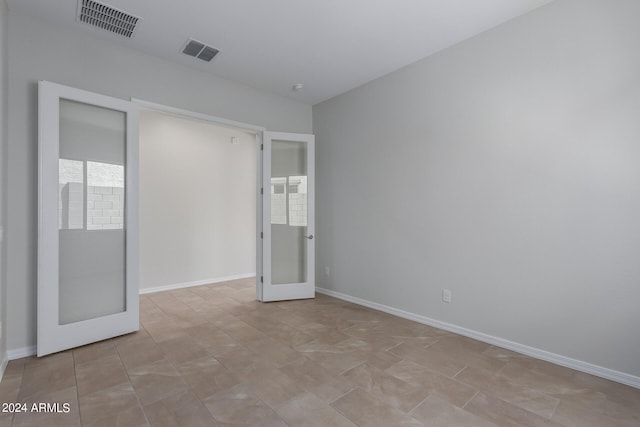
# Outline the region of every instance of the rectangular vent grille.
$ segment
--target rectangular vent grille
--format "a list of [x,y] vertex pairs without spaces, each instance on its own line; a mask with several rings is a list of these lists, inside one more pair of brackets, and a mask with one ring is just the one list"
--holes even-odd
[[132,37],[140,18],[113,8],[111,6],[91,0],[81,0],[78,15],[79,22],[80,21],[99,28],[128,38]]
[[210,62],[219,52],[219,50],[213,47],[192,39],[189,39],[183,48],[182,52],[187,55],[198,58],[207,62]]

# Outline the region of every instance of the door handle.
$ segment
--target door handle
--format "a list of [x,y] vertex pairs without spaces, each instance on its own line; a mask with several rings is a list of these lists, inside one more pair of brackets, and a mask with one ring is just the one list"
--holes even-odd
[[310,240],[311,240],[315,237],[312,235],[306,236],[306,234],[304,237]]

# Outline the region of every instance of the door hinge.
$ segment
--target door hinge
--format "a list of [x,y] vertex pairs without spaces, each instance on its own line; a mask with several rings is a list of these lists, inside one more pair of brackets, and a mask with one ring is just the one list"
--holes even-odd
[[263,277],[262,275],[260,279],[261,283],[263,283]]
[[263,232],[261,232],[260,235],[261,239],[263,239]]
[[265,194],[264,193],[264,188],[261,188],[261,195]]
[[260,150],[263,151],[264,149],[264,144],[261,144],[260,146]]

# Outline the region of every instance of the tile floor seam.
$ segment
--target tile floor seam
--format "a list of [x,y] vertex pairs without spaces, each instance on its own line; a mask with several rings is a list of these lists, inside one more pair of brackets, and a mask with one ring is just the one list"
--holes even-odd
[[459,371],[461,372],[459,372],[452,377],[450,378],[457,381],[462,384],[466,384],[459,380],[460,379],[455,378],[462,373],[465,372],[463,371],[469,367],[470,366],[466,366]]
[[71,354],[74,371],[74,380],[76,391],[76,396],[78,408],[78,420],[80,424],[81,427],[82,425],[82,417],[80,401],[80,396],[77,377],[76,364],[76,356],[74,351],[71,351]]
[[531,416],[535,417],[539,417],[548,421],[552,420],[545,417],[526,408],[519,406],[504,399],[487,392],[484,392],[485,395],[499,401],[503,404],[507,405],[525,413]]
[[552,420],[555,414],[561,403],[561,401],[560,399],[556,398],[557,400],[556,404],[554,408],[549,417],[549,420]]
[[353,387],[327,404],[332,405],[337,401],[353,391],[357,388],[361,388],[357,386],[353,386]]
[[441,338],[438,339],[432,343],[426,344],[428,345],[423,346],[423,349],[428,349],[434,345],[440,342],[441,340]]
[[381,349],[382,352],[388,352],[393,348],[395,348],[398,344],[399,346],[399,343],[395,343],[397,344],[394,344],[390,347]]
[[[21,375],[20,386],[18,387],[18,391],[16,394],[16,401],[17,401],[21,400],[19,398],[21,391],[22,393],[22,389],[24,382],[24,371],[26,367],[26,362],[24,367],[23,365],[23,367]],[[13,419],[15,415],[15,413],[12,417],[12,422],[13,424]]]
[[349,371],[350,371],[367,363],[367,360],[365,360],[352,367],[348,368],[341,372],[336,375],[336,378],[342,376]]
[[123,361],[118,347],[114,341],[114,346],[116,353],[117,353],[126,375],[127,379],[129,385],[133,391],[136,398],[136,400],[148,426],[152,426],[148,418],[141,401],[130,377],[129,371]]
[[496,377],[500,376],[502,372],[506,367],[509,362],[505,362],[505,363],[494,375],[494,377]]
[[[179,374],[182,379],[182,373],[181,375],[180,370],[174,361],[166,358],[164,352],[161,347],[160,350],[162,353],[163,357],[162,359],[168,362],[175,371]],[[145,406],[140,401],[140,397],[139,399],[138,394],[136,391],[136,398],[138,398],[138,402],[147,422],[151,425],[147,417],[147,411],[145,411]],[[205,408],[207,408],[207,412],[211,413],[211,418],[217,421],[211,412],[197,394],[193,393],[198,402]],[[191,393],[191,387],[189,383],[183,379],[186,386],[186,390],[184,391]],[[171,396],[166,396],[154,403],[161,402]],[[222,363],[212,355],[208,355],[213,358],[222,365]],[[133,388],[133,384],[130,385],[135,392],[135,388]],[[174,394],[178,394],[178,392]],[[209,356],[204,356],[207,357]]]
[[[391,354],[393,354],[395,355],[391,350],[399,346],[405,342],[403,341],[400,342],[392,346],[385,350],[383,351],[388,352]],[[398,357],[400,357],[399,355]]]
[[472,396],[472,397],[467,400],[464,405],[462,405],[461,409],[465,409],[465,408],[480,392],[478,389]]
[[[333,409],[339,414],[341,415],[350,422],[359,427],[361,427],[361,425],[359,424],[354,420],[347,416],[348,415],[341,410],[341,409],[334,406],[333,405],[339,398],[328,404],[332,409]],[[353,388],[353,389],[348,392],[354,391],[356,387]],[[349,393],[345,393],[345,395],[347,394]]]
[[416,405],[409,411],[407,413],[409,416],[413,412],[421,405],[431,396],[432,392],[429,392],[425,398]]
[[451,377],[449,378],[451,379],[455,379],[456,376],[464,371],[468,366],[469,365],[466,365],[455,374]]
[[[292,426],[283,419],[279,414],[275,407],[266,402],[261,398],[259,396],[255,395],[254,397],[264,404],[266,406],[272,410],[274,414],[288,426],[290,427],[294,427],[296,426]],[[296,398],[298,396],[295,396],[290,399],[287,402]],[[250,386],[249,387],[251,390]]]
[[389,371],[395,366],[403,362],[405,362],[405,359],[400,359],[400,360],[396,362],[384,369],[382,370],[385,372],[395,377],[395,378],[402,379],[400,378],[390,372]]

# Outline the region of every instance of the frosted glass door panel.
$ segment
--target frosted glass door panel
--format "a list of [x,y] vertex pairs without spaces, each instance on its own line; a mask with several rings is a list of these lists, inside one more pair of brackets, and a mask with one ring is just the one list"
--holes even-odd
[[271,148],[271,207],[272,211],[271,232],[271,281],[273,285],[300,283],[307,281],[307,219],[307,142],[273,140]]
[[59,141],[59,308],[59,324],[63,325],[123,312],[126,308],[125,261],[126,229],[124,225],[125,191],[126,113],[60,98]]

